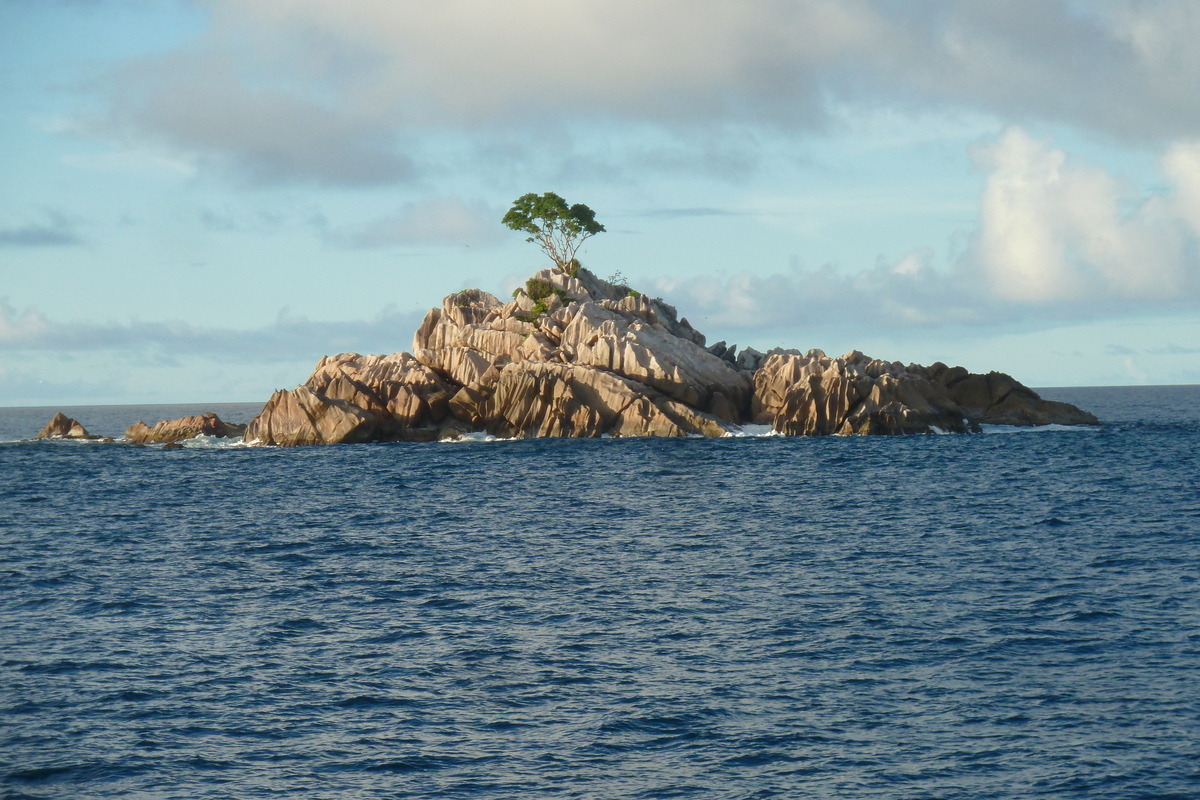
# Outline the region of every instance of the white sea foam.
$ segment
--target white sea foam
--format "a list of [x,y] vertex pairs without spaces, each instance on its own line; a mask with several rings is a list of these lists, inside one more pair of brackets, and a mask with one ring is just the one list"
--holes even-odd
[[1055,431],[1083,432],[1096,431],[1097,427],[1082,425],[1077,426],[1069,425],[1053,424],[1041,426],[1018,426],[983,424],[980,428],[984,434],[1010,434],[1033,433]]
[[41,442],[53,443],[70,446],[81,446],[112,443],[104,441],[103,437],[87,438],[59,437],[49,437],[41,439],[32,437],[9,440],[4,443],[18,443]]
[[763,438],[783,435],[773,429],[771,425],[765,424],[746,424],[739,427],[727,431],[722,438]]
[[[230,449],[257,446],[261,445],[260,441],[245,442],[239,438],[199,435],[191,438],[178,440],[176,443],[187,449]],[[167,443],[156,442],[134,443],[122,436],[114,441],[119,444],[128,446],[138,444],[149,447],[160,449]]]
[[457,437],[449,437],[438,440],[443,443],[468,443],[517,441],[517,438],[507,438],[494,436],[485,432],[469,432]]
[[180,443],[186,447],[208,449],[212,448],[219,449],[231,449],[251,446],[257,442],[246,443],[242,439],[235,437],[220,437],[205,435],[198,435],[190,439],[180,441]]

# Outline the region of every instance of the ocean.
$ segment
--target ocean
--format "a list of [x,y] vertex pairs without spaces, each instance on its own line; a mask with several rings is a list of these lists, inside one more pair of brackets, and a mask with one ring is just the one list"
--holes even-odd
[[[480,441],[272,449],[200,442],[172,451],[115,444],[28,441],[58,409],[0,409],[0,790],[5,798],[1196,798],[1200,783],[1200,386],[1043,390],[1098,414],[1101,429],[990,429],[978,436]],[[212,410],[228,421],[247,422],[261,404],[205,406],[63,408],[95,433],[118,436],[128,424]]]

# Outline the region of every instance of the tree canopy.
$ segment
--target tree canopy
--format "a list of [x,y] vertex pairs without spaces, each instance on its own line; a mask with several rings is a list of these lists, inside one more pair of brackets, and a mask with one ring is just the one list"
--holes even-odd
[[595,220],[595,212],[586,205],[576,204],[569,206],[563,198],[551,191],[540,195],[529,193],[519,197],[501,221],[512,230],[528,234],[526,241],[538,244],[545,253],[562,269],[569,270],[583,241],[598,233],[605,231],[605,227]]

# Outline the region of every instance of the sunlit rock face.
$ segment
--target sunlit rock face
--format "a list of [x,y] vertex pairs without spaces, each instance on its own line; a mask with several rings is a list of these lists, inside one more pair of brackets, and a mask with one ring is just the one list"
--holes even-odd
[[57,412],[51,420],[37,435],[37,439],[91,439],[100,438],[90,434],[78,421],[65,415],[61,412]]
[[247,428],[244,438],[247,442],[276,445],[325,444],[347,442],[436,438],[438,424],[446,418],[449,401],[455,390],[440,375],[405,352],[386,356],[345,353],[322,358],[305,384],[290,391],[277,391]]
[[199,436],[210,436],[220,438],[241,438],[244,434],[247,426],[223,422],[215,413],[204,413],[171,420],[158,422],[152,427],[140,420],[126,430],[123,438],[127,441],[135,443],[166,443],[189,439]]
[[706,339],[664,301],[600,279],[583,268],[572,273],[556,268],[538,272],[508,303],[476,288],[451,294],[428,313],[413,338],[412,352],[384,356],[347,353],[323,358],[305,384],[291,391],[277,391],[245,431],[244,441],[280,445],[450,438],[474,430],[509,438],[627,436],[722,436],[747,423],[767,424],[786,435],[899,434],[977,430],[980,424],[1098,424],[1093,416],[1067,404],[1047,402],[1005,374],[972,375],[960,367],[907,365],[871,359],[857,351],[834,359],[817,350],[760,352],[719,343],[706,347]]

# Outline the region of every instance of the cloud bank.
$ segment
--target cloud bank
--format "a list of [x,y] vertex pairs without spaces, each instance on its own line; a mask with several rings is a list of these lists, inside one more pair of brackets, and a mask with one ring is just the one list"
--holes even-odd
[[1063,123],[1130,142],[1162,146],[1200,131],[1200,50],[1200,7],[1188,0],[1009,0],[1003,3],[939,0],[912,4],[877,0],[578,0],[572,3],[362,0],[259,0],[203,0],[212,24],[202,37],[182,48],[127,65],[114,78],[106,110],[89,122],[92,130],[125,142],[172,146],[197,161],[255,182],[303,181],[356,186],[411,182],[437,168],[436,143],[448,135],[483,142],[526,141],[535,130],[549,144],[536,152],[514,146],[517,157],[544,157],[548,150],[569,161],[575,136],[603,125],[642,126],[695,150],[708,146],[696,133],[726,130],[733,141],[757,130],[791,133],[823,130],[834,124],[831,104],[908,110],[950,109],[989,113],[1009,121]]
[[316,360],[323,355],[338,352],[394,352],[408,348],[412,335],[424,317],[424,312],[402,312],[388,306],[370,320],[333,322],[312,320],[281,310],[273,325],[247,330],[201,327],[180,322],[62,323],[52,321],[36,308],[28,308],[18,313],[7,301],[0,301],[0,352],[19,353],[54,352],[81,353],[108,351],[128,353],[131,358],[170,359],[177,356],[200,355],[217,362],[268,363],[289,359]]

